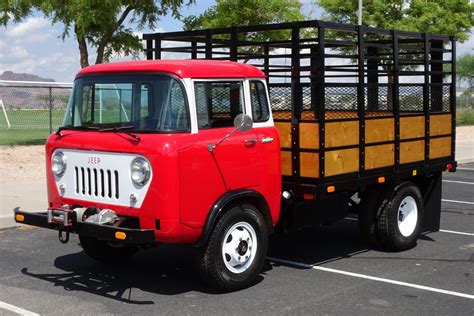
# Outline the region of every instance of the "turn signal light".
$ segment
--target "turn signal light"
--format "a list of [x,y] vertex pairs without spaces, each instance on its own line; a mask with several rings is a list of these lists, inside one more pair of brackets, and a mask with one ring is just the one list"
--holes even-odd
[[327,188],[327,192],[330,193],[335,192],[335,186],[328,186]]
[[25,218],[24,219],[24,215],[18,214],[15,215],[15,220],[18,222],[23,222]]
[[378,183],[384,183],[385,181],[385,177],[379,177],[378,179]]
[[115,232],[115,238],[121,240],[125,240],[126,238],[126,233],[118,231],[119,232]]

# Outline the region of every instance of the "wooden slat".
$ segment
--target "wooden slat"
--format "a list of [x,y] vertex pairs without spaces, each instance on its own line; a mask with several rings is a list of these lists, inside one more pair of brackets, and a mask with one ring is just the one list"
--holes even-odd
[[359,161],[359,149],[355,148],[354,149],[350,149],[327,151],[325,153],[325,175],[329,176],[347,173],[356,172],[358,171]]
[[313,153],[303,152],[301,153],[300,154],[300,174],[302,177],[317,178],[319,177],[319,154],[317,153]]
[[343,146],[352,145],[358,144],[359,140],[359,121],[344,121],[342,122],[334,122],[325,124],[325,144],[326,148]]
[[300,123],[299,128],[299,136],[300,148],[311,149],[318,149],[319,147],[319,124],[317,123]]
[[443,135],[451,134],[452,130],[452,119],[451,114],[443,114],[441,115],[432,115],[430,118],[430,136]]
[[274,124],[278,131],[279,131],[280,137],[280,146],[286,148],[291,148],[291,123],[287,122],[275,122]]
[[292,165],[291,152],[285,151],[281,151],[281,157],[282,171],[282,175],[292,176]]
[[449,157],[451,154],[451,137],[444,137],[440,138],[430,139],[430,143],[429,158],[432,159],[444,157]]
[[420,141],[404,142],[400,143],[400,164],[408,163],[413,162],[420,161],[424,160],[424,140],[418,140]]
[[415,117],[401,117],[400,120],[400,139],[407,139],[424,137],[424,128],[425,130],[424,121],[425,120],[424,116],[417,116]]
[[366,143],[370,143],[388,141],[394,140],[394,118],[387,118],[385,119],[380,119],[366,120],[365,125],[365,139]]
[[365,151],[365,169],[372,169],[390,166],[394,165],[394,144],[385,144],[387,145],[366,146]]

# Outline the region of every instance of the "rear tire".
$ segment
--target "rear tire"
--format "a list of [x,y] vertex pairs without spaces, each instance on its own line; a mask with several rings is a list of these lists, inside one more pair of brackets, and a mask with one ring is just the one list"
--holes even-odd
[[207,243],[201,250],[198,259],[199,269],[204,280],[213,287],[221,291],[235,291],[250,286],[255,280],[262,270],[265,261],[268,245],[268,231],[263,217],[259,211],[252,205],[245,204],[235,206],[225,212],[215,225]]
[[421,227],[424,212],[422,195],[417,186],[410,182],[404,182],[397,186],[392,194],[387,195],[381,200],[380,209],[380,213],[377,220],[377,235],[384,248],[391,251],[401,251],[413,248],[416,244]]
[[95,238],[91,237],[79,236],[80,243],[83,249],[87,255],[96,260],[105,263],[120,263],[129,260],[139,249],[138,247],[129,245],[117,244],[105,241],[99,240]]

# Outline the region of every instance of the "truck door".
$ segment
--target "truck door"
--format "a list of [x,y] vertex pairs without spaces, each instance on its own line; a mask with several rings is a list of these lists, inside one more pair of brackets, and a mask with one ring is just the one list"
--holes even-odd
[[218,198],[228,191],[259,186],[261,161],[257,151],[258,140],[255,129],[243,133],[238,131],[217,146],[211,153],[208,149],[209,145],[216,144],[234,129],[233,122],[236,115],[245,112],[243,86],[243,80],[194,81],[194,89],[198,126],[199,130],[195,137],[195,143],[179,153],[180,166],[181,212],[181,221],[185,224],[194,227],[202,226],[211,207]]

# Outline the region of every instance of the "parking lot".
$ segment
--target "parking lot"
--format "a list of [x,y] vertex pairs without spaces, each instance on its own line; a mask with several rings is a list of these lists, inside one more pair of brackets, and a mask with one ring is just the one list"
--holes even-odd
[[57,239],[57,232],[25,227],[0,230],[0,315],[29,314],[197,314],[422,314],[474,315],[474,164],[461,165],[458,173],[444,174],[441,231],[421,236],[416,248],[400,253],[389,253],[366,249],[359,236],[356,219],[348,218],[333,225],[284,236],[273,236],[270,243],[269,258],[259,281],[252,287],[235,293],[223,294],[213,292],[202,284],[194,266],[193,249],[188,247],[164,246],[140,252],[133,261],[114,265],[102,265],[88,258],[79,246],[77,237],[73,235],[68,245],[61,244]]

